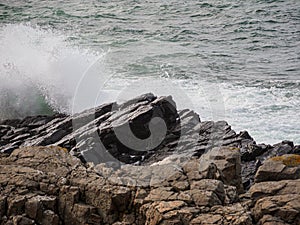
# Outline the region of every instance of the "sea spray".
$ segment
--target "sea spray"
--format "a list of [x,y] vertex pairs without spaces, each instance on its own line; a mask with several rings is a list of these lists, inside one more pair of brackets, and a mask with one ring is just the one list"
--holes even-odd
[[[235,131],[246,130],[259,142],[276,143],[286,138],[300,144],[299,134],[300,86],[298,69],[288,69],[298,65],[297,48],[292,46],[288,49],[270,48],[263,51],[257,50],[252,52],[239,47],[246,45],[240,42],[252,39],[243,39],[232,42],[230,35],[221,42],[216,35],[210,36],[207,45],[197,39],[188,38],[187,45],[180,42],[151,40],[145,37],[138,41],[132,41],[133,34],[124,31],[120,35],[123,42],[114,42],[117,32],[113,29],[104,30],[108,27],[100,25],[97,20],[80,18],[81,23],[95,23],[94,26],[79,30],[74,26],[70,31],[71,35],[64,29],[51,29],[29,25],[19,24],[0,26],[0,118],[15,118],[30,115],[52,113],[53,110],[67,113],[78,112],[86,108],[90,108],[103,102],[126,100],[146,92],[153,92],[157,95],[172,95],[176,101],[178,108],[191,108],[200,114],[202,120],[227,120]],[[186,105],[186,101],[179,100],[177,87],[166,88],[165,82],[171,80],[179,85],[195,106]],[[225,112],[219,116],[213,116],[216,111],[210,106],[218,100],[224,102]],[[284,40],[284,35],[293,39],[288,28],[284,23],[281,28],[286,29],[285,33],[275,33],[280,40]],[[110,49],[109,54],[92,52],[89,48],[93,48],[97,52],[101,47]],[[207,90],[219,90],[221,95],[208,94]],[[211,54],[212,50],[225,51],[225,55]],[[81,36],[75,32],[89,35],[81,43]],[[113,27],[119,22],[115,20],[109,27]],[[192,43],[203,43],[199,48]],[[246,35],[242,31],[233,35]],[[228,22],[231,26],[237,27],[241,26]],[[236,62],[240,62],[242,67],[236,67]],[[123,26],[131,26],[131,20]],[[102,89],[104,83],[109,92]],[[150,78],[156,79],[151,86]],[[265,43],[262,39],[258,38],[260,44]],[[138,85],[131,84],[138,79]],[[70,42],[70,36],[76,38]],[[151,30],[156,27],[146,26]],[[169,24],[177,21],[170,20]],[[145,24],[140,18],[138,21]],[[156,85],[161,83],[164,87]],[[181,15],[176,14],[176,18]],[[110,71],[106,72],[107,67]]]
[[[104,54],[86,49],[82,49],[73,45],[67,40],[67,36],[51,29],[43,29],[39,27],[26,24],[10,24],[0,28],[0,94],[0,119],[16,118],[20,118],[31,115],[44,114],[49,114],[55,111],[63,113],[70,113],[72,110],[72,105],[75,90],[78,83],[85,72],[89,68],[91,63],[99,62]],[[98,66],[97,75],[101,78],[101,71]],[[82,92],[89,90],[80,90]]]

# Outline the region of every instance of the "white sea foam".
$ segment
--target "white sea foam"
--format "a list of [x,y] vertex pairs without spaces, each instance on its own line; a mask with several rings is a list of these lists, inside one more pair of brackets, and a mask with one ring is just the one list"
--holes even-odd
[[[72,102],[77,85],[80,80],[92,63],[99,62],[104,53],[99,53],[77,47],[67,41],[67,37],[60,33],[51,29],[43,29],[22,24],[16,24],[4,26],[0,28],[0,94],[0,119],[21,117],[45,113],[48,106],[53,110],[69,114],[72,110]],[[96,71],[100,74],[103,71]]]
[[[274,144],[286,139],[293,140],[296,144],[300,144],[300,136],[299,132],[300,122],[299,118],[300,104],[300,95],[297,87],[293,88],[284,88],[276,87],[275,81],[273,87],[257,86],[237,85],[233,83],[225,82],[221,83],[209,84],[202,82],[201,84],[186,86],[187,93],[193,101],[195,111],[199,112],[203,120],[226,120],[232,127],[236,131],[247,130],[254,139],[259,143],[267,143]],[[199,92],[200,88],[207,85],[210,85],[212,89],[218,89],[224,105],[224,109],[223,114],[212,114],[213,110],[209,105],[214,105],[213,95],[209,95],[205,96]]]
[[[284,139],[289,139],[299,144],[300,140],[299,129],[300,125],[299,118],[300,104],[299,86],[288,88],[277,87],[276,83],[265,86],[249,86],[228,82],[212,82],[201,79],[183,79],[174,77],[164,78],[163,74],[177,71],[166,71],[166,67],[161,72],[162,77],[137,77],[127,77],[112,71],[106,71],[106,52],[96,52],[81,48],[71,43],[66,35],[51,29],[47,29],[20,24],[2,26],[0,30],[0,119],[21,117],[40,114],[49,112],[49,107],[53,110],[66,113],[78,112],[101,103],[116,100],[120,102],[147,92],[152,92],[157,95],[172,95],[179,109],[190,108],[195,110],[203,120],[227,120],[236,131],[247,130],[258,142],[275,143]],[[114,62],[109,68],[113,68]],[[122,63],[122,58],[118,62]]]

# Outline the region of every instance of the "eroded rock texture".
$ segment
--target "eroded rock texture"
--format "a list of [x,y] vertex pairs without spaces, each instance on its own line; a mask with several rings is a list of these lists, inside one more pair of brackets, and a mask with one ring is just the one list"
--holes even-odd
[[299,224],[300,210],[299,169],[300,171],[299,147],[288,141],[273,145],[257,144],[246,131],[237,134],[225,121],[201,121],[196,113],[188,109],[179,111],[171,97],[157,97],[151,94],[146,94],[121,104],[109,103],[73,116],[62,115],[29,117],[22,120],[9,120],[0,122],[0,224],[154,224]]
[[[214,158],[203,163],[206,154],[199,158],[192,158],[186,161],[178,159],[150,166],[141,166],[127,165],[115,170],[111,170],[102,164],[96,166],[82,163],[79,159],[69,154],[63,147],[26,147],[15,150],[10,156],[1,156],[0,161],[0,208],[1,224],[271,224],[275,222],[279,224],[299,224],[300,212],[300,180],[296,177],[278,180],[279,179],[256,182],[247,193],[239,194],[240,182],[233,183],[227,176],[228,163],[220,163],[220,160],[226,160],[232,167],[232,171],[237,180],[241,180],[240,171],[235,170],[240,167],[240,161],[232,161],[232,155],[240,155],[239,149],[228,147],[222,147],[214,148]],[[299,162],[287,166],[292,170],[300,170]],[[269,170],[269,174],[273,174],[274,170]],[[256,177],[261,176],[258,170]],[[268,173],[266,168],[263,173]],[[109,172],[109,177],[105,173]]]

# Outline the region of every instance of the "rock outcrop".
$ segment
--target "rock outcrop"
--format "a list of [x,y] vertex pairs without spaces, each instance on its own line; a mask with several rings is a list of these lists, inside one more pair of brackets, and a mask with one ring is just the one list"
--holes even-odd
[[261,224],[279,224],[300,224],[300,155],[285,155],[269,158],[258,170],[255,177],[256,183],[250,188],[249,193],[253,208],[252,210],[255,221],[257,221]]
[[299,147],[288,141],[273,145],[257,144],[246,131],[237,134],[225,121],[201,121],[196,113],[188,109],[179,111],[171,97],[157,97],[151,94],[146,94],[121,104],[109,103],[73,116],[61,115],[29,117],[22,120],[9,120],[0,122],[0,224],[152,224],[299,224],[300,213],[300,176]]
[[[104,173],[110,169],[103,165],[84,164],[77,158],[69,154],[66,149],[59,147],[26,147],[15,150],[10,156],[2,156],[0,160],[0,208],[1,224],[128,224],[250,224],[300,224],[300,181],[297,177],[272,181],[261,181],[254,184],[249,191],[243,194],[239,194],[240,183],[235,181],[234,185],[223,172],[226,167],[218,161],[225,159],[228,163],[232,157],[232,151],[236,151],[234,155],[239,154],[238,150],[231,147],[223,147],[215,148],[214,158],[209,160],[209,163],[203,163],[206,155],[186,161],[174,160],[166,163],[147,166],[141,170],[141,166],[127,165],[115,170],[109,170],[110,176]],[[292,170],[298,170],[300,165],[295,163],[288,166]],[[234,168],[239,168],[239,161],[230,161]],[[256,175],[260,177],[260,169]],[[272,169],[268,173],[273,174]]]

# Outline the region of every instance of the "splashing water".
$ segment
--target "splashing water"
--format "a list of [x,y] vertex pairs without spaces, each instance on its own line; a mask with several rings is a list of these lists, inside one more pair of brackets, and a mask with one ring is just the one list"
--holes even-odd
[[43,29],[22,24],[16,25],[7,25],[0,28],[0,39],[1,43],[0,50],[0,119],[19,118],[30,115],[49,114],[55,111],[63,113],[70,113],[72,101],[76,87],[81,78],[90,65],[102,57],[104,53],[95,52],[70,45],[65,36],[51,29]]
[[[168,55],[169,51],[173,52],[172,44],[167,48],[160,44],[156,46],[153,42],[142,42],[142,47],[138,48],[138,44],[124,48],[113,47],[109,53],[102,51],[96,52],[68,40],[68,36],[54,29],[47,29],[27,24],[11,24],[0,27],[0,120],[11,118],[20,118],[31,115],[50,114],[55,111],[69,114],[87,109],[103,102],[124,101],[146,92],[152,92],[157,95],[172,95],[179,109],[188,108],[193,109],[200,114],[202,120],[227,120],[236,131],[248,130],[258,142],[276,143],[284,139],[289,139],[299,144],[299,130],[299,80],[288,79],[282,80],[265,78],[251,81],[245,79],[241,82],[229,80],[210,81],[210,73],[201,73],[185,77],[181,77],[181,69],[184,69],[185,62],[190,62],[191,57],[184,55],[178,67],[171,64],[164,64],[164,60],[173,60],[176,55]],[[152,70],[146,69],[153,64],[162,66]],[[162,51],[166,51],[164,57],[160,56]],[[201,74],[206,75],[207,79],[201,78]],[[219,90],[219,94],[215,95],[214,90]],[[197,65],[200,70],[206,67]],[[186,69],[195,71],[192,66]],[[168,78],[163,78],[165,73]],[[185,49],[180,48],[184,53]],[[144,57],[145,61],[140,59]]]

